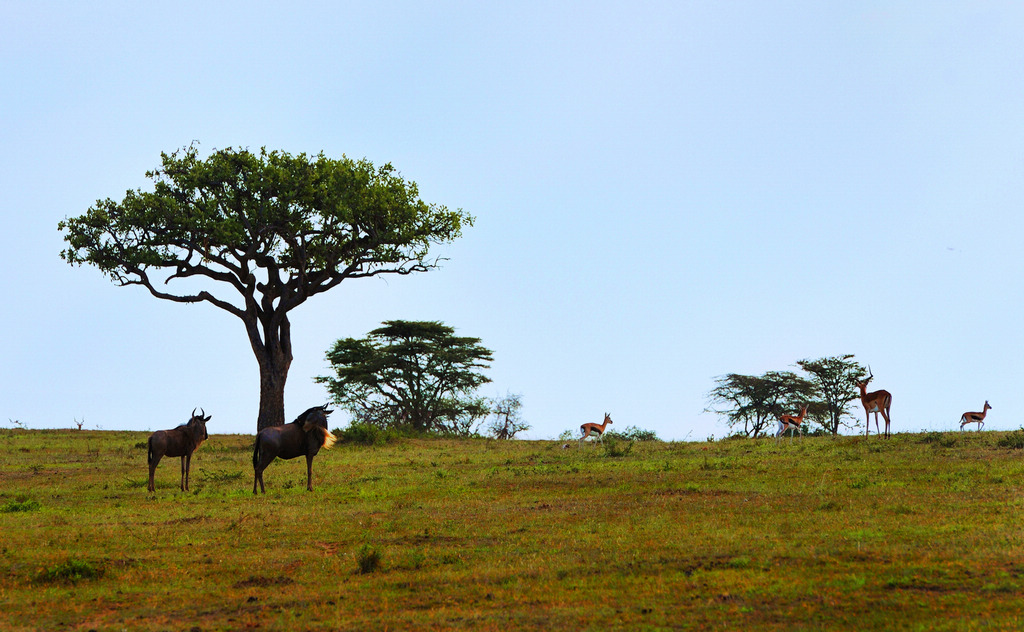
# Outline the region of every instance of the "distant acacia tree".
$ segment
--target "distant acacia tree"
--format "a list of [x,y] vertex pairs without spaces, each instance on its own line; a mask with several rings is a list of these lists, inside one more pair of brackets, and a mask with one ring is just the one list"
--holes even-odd
[[521,395],[509,393],[505,397],[490,399],[490,410],[491,420],[486,429],[489,434],[497,439],[513,439],[516,434],[530,429],[530,425],[523,420],[521,414],[522,404]]
[[723,415],[731,428],[742,428],[743,434],[754,438],[773,430],[779,415],[798,410],[800,406],[811,403],[817,396],[815,387],[811,382],[791,372],[770,371],[760,376],[729,374],[716,378],[716,387],[708,393],[709,407],[707,411]]
[[[815,417],[827,433],[837,435],[845,417],[849,417],[849,403],[860,396],[856,381],[866,374],[864,367],[854,360],[853,353],[841,356],[827,357],[811,360],[801,360],[796,363],[801,369],[811,375],[811,381],[815,386],[819,397],[815,410]],[[855,426],[857,421],[853,417]]]
[[155,183],[152,191],[129,190],[122,201],[98,200],[84,215],[58,223],[69,246],[60,254],[69,264],[93,264],[119,286],[140,285],[157,298],[183,303],[207,302],[241,319],[260,368],[260,398],[257,430],[284,423],[284,387],[293,356],[289,312],[313,297],[349,279],[391,274],[405,275],[435,268],[438,260],[428,258],[431,245],[449,242],[460,236],[463,224],[472,225],[472,216],[422,201],[414,182],[406,182],[389,163],[378,168],[368,161],[261,150],[258,154],[229,148],[202,159],[194,146],[162,156],[162,166],[145,174]]
[[352,413],[356,421],[384,428],[406,428],[416,432],[442,432],[464,435],[472,434],[474,425],[490,412],[486,399],[475,396],[476,388],[491,380],[481,373],[492,359],[492,352],[480,345],[480,338],[456,337],[453,328],[440,322],[395,320],[386,322],[363,339],[346,338],[338,340],[327,353],[334,375],[317,377],[318,382],[326,384],[335,402]]

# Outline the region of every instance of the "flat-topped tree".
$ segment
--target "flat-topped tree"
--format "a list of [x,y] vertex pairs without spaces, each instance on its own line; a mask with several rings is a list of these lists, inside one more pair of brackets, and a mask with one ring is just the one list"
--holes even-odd
[[162,156],[162,166],[145,174],[154,184],[153,191],[128,190],[122,201],[100,200],[83,215],[58,223],[68,247],[60,254],[69,264],[93,264],[120,286],[141,285],[157,298],[186,303],[208,302],[242,319],[260,370],[260,402],[257,430],[284,423],[284,388],[292,358],[289,312],[313,296],[327,291],[348,279],[426,271],[437,267],[438,258],[429,258],[430,245],[452,242],[473,219],[469,214],[421,201],[415,182],[406,182],[389,163],[378,168],[368,161],[291,154],[279,151],[218,150],[204,160],[194,145]]

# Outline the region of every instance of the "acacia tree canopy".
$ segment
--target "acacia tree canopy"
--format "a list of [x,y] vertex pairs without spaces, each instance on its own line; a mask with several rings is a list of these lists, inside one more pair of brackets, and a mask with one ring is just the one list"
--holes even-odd
[[[817,418],[826,432],[837,435],[845,417],[849,416],[849,403],[860,396],[856,383],[866,372],[863,366],[854,360],[854,355],[847,354],[842,356],[826,357],[813,360],[807,359],[798,361],[797,364],[801,369],[810,374],[820,396],[817,406]],[[858,422],[854,419],[854,426]]]
[[386,322],[363,339],[339,339],[326,354],[335,375],[318,377],[316,381],[326,384],[335,402],[351,412],[356,420],[384,427],[404,427],[420,432],[438,431],[469,435],[475,421],[489,414],[487,400],[473,395],[479,386],[491,380],[479,371],[488,368],[493,353],[479,344],[481,339],[455,336],[453,328],[440,322],[395,320]]
[[390,164],[377,167],[367,160],[337,159],[276,151],[218,150],[204,160],[192,146],[162,156],[161,166],[145,174],[153,183],[153,191],[129,190],[121,201],[99,199],[84,215],[58,223],[68,247],[60,254],[69,264],[93,264],[119,286],[142,285],[156,298],[185,303],[207,302],[241,319],[260,367],[261,395],[257,429],[284,423],[283,392],[292,357],[289,312],[313,296],[328,291],[347,279],[389,274],[404,275],[434,269],[439,261],[428,256],[431,245],[452,242],[474,219],[466,213],[421,201],[415,182],[406,182]]
[[489,402],[490,407],[491,421],[487,428],[488,433],[496,439],[512,439],[520,432],[530,430],[530,425],[522,419],[522,399],[520,394],[508,393],[504,397],[494,398]]
[[730,374],[716,378],[717,386],[707,394],[711,407],[707,411],[724,415],[730,428],[742,426],[744,434],[755,438],[768,431],[780,415],[787,411],[811,404],[816,396],[815,385],[791,372],[770,371],[760,376]]

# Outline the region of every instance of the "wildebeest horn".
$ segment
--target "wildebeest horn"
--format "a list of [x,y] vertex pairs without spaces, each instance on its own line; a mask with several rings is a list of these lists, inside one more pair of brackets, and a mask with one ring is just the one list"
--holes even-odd
[[195,414],[196,410],[195,407],[191,415],[193,417],[197,416]]

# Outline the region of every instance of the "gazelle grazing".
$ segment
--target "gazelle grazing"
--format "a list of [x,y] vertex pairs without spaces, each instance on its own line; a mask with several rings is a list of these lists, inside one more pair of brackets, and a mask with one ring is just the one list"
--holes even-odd
[[603,435],[607,426],[613,423],[608,413],[605,413],[604,418],[604,423],[600,424],[592,423],[586,423],[581,425],[580,427],[582,435],[578,445],[585,439],[592,436],[597,436],[603,444]]
[[[779,427],[776,436],[776,441],[787,431],[798,431],[802,437],[803,429],[803,421],[807,413],[807,406],[804,405],[799,415],[783,415],[779,417]],[[794,433],[791,432],[791,440]]]
[[870,420],[870,413],[875,412],[876,430],[876,434],[880,434],[878,422],[878,414],[881,413],[885,421],[886,428],[885,433],[886,438],[890,436],[890,411],[892,396],[888,391],[881,390],[868,393],[866,390],[867,384],[874,378],[869,366],[869,376],[862,381],[857,381],[856,383],[860,390],[860,398],[865,409],[866,413],[866,436],[869,436]]
[[972,423],[979,423],[978,429],[979,433],[984,426],[984,420],[988,410],[992,408],[986,399],[982,412],[967,412],[962,415],[960,426],[961,431],[963,431],[965,425]]

